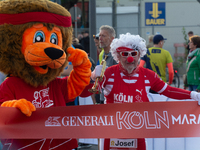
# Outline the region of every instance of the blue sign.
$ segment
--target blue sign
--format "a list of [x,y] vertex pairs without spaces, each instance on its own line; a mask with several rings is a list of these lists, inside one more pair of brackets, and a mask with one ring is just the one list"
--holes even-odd
[[165,10],[165,2],[146,2],[145,5],[145,25],[148,26],[164,26],[166,25]]

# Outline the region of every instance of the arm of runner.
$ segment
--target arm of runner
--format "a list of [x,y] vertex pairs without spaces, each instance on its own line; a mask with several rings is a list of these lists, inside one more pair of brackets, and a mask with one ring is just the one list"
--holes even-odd
[[160,92],[157,93],[162,94],[170,98],[175,99],[181,100],[184,99],[192,99],[190,98],[194,99],[191,97],[191,91],[186,90],[179,88],[172,87],[165,83],[165,85]]
[[140,60],[140,62],[139,66],[142,67],[143,67],[146,62],[144,60]]
[[198,105],[200,105],[200,93],[195,91],[190,91],[179,88],[172,87],[166,84],[166,88],[159,94],[162,94],[170,98],[182,100],[183,99],[192,99],[196,101],[198,101]]
[[73,66],[71,62],[69,62],[66,68],[65,68],[61,74],[61,76],[69,76],[71,71],[73,70]]
[[169,84],[173,84],[172,83],[174,76],[173,63],[172,62],[167,64],[169,77]]
[[153,84],[151,84],[151,89],[159,93],[160,94],[164,95],[170,98],[179,100],[192,99],[199,101],[196,97],[197,97],[194,93],[194,96],[191,96],[191,91],[186,90],[178,88],[177,88],[170,86],[158,77],[158,75],[150,70],[148,70],[148,75],[151,76],[153,75],[153,79],[152,77],[148,79],[152,79],[149,81]]
[[[177,88],[170,86],[158,77],[158,75],[150,70],[148,70],[148,75],[151,76],[150,81],[151,85],[151,89],[159,93],[160,94],[164,95],[170,98],[179,100],[192,99],[197,100],[195,101],[200,101],[200,93],[196,92],[192,92],[195,94],[191,94],[191,91],[186,90],[179,88]],[[153,78],[152,76],[153,74]]]

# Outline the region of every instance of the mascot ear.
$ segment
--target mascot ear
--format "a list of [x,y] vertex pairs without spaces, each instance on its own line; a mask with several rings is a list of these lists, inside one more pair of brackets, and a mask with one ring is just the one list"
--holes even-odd
[[4,102],[3,102],[1,106],[4,107],[15,107],[20,109],[22,113],[26,115],[27,116],[31,116],[32,112],[35,111],[36,111],[36,109],[34,105],[29,101],[28,101],[25,99],[22,99],[18,100],[12,100]]

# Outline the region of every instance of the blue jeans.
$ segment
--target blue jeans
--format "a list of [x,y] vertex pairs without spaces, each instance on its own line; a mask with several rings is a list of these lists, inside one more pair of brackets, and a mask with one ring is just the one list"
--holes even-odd
[[190,92],[191,91],[196,91],[196,90],[198,86],[199,85],[190,85],[188,87]]

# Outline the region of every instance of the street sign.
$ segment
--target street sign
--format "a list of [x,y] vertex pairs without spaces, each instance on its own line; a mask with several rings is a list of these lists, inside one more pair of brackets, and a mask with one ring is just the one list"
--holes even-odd
[[165,2],[157,2],[159,3],[153,2],[154,3],[150,2],[146,2],[145,5],[145,26],[164,26],[166,25],[165,10]]

